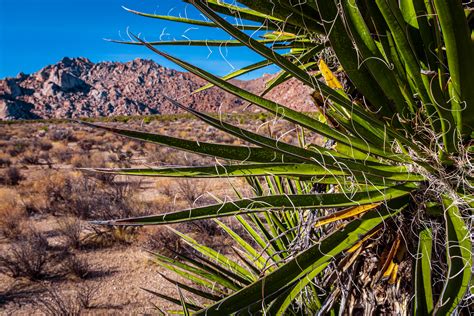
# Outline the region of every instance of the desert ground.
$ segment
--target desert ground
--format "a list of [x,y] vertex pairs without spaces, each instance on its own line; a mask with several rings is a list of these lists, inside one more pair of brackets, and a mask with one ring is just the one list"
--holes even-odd
[[[3,123],[0,127],[0,314],[18,315],[133,314],[153,314],[178,308],[171,303],[147,292],[143,288],[173,297],[178,297],[177,287],[164,279],[162,275],[179,280],[175,275],[154,263],[153,252],[165,253],[172,256],[174,251],[189,251],[181,240],[165,226],[143,227],[107,227],[95,225],[91,221],[160,213],[213,203],[219,198],[236,198],[233,187],[246,197],[253,194],[243,178],[197,179],[184,179],[129,177],[96,173],[82,169],[94,167],[145,167],[216,164],[209,158],[190,154],[154,144],[141,142],[71,122],[49,121]],[[182,138],[228,144],[243,144],[239,140],[186,115],[105,119],[97,120],[97,124],[154,132]],[[235,115],[225,116],[226,121],[263,134],[271,134],[289,142],[297,142],[296,131],[291,124],[258,115]],[[200,242],[228,254],[233,242],[212,220],[193,223],[176,224],[172,227],[188,234]],[[227,218],[227,224],[238,225]]]

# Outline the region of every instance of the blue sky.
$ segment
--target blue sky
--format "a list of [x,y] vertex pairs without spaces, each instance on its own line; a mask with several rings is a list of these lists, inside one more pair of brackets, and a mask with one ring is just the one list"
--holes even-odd
[[[187,15],[192,18],[203,18],[192,6],[184,4],[178,0],[16,0],[0,0],[0,78],[15,76],[20,72],[32,73],[49,64],[55,63],[64,57],[86,57],[94,62],[105,61],[128,61],[137,58],[153,59],[163,66],[179,69],[164,59],[155,55],[144,47],[114,44],[103,40],[104,38],[127,39],[127,29],[134,34],[140,33],[148,40],[158,40],[161,34],[163,40],[184,39],[183,35],[193,39],[230,39],[229,35],[217,29],[203,27],[190,29],[189,25],[164,21],[137,16],[125,11],[122,6],[145,12],[161,14]],[[245,48],[212,48],[212,52],[206,47],[183,47],[161,46],[160,49],[191,62],[218,75],[224,75],[234,69],[262,59]],[[243,78],[259,76],[265,72],[272,73],[276,71],[276,67],[270,67]]]

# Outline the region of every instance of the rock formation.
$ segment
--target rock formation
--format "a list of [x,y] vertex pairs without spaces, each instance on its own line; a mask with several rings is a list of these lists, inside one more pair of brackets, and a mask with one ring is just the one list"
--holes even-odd
[[[93,63],[85,58],[65,58],[56,64],[50,65],[31,75],[20,73],[17,77],[0,80],[0,119],[66,118],[91,117],[117,115],[140,115],[177,113],[177,109],[165,100],[165,95],[178,100],[184,104],[200,111],[211,112],[220,110],[226,112],[239,111],[244,107],[245,102],[215,87],[192,95],[191,92],[207,83],[188,72],[181,72],[163,67],[150,60],[137,59],[127,63],[111,62]],[[289,80],[284,86],[271,92],[267,97],[288,106],[302,110],[312,110],[309,96],[310,90],[294,80]],[[265,82],[270,76],[247,81],[234,80],[233,83],[254,92],[261,92],[264,88]]]

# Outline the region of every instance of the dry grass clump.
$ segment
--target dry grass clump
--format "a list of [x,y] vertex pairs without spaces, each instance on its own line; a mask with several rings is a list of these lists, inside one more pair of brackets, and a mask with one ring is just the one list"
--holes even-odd
[[99,287],[88,284],[89,285],[80,285],[69,291],[59,290],[55,287],[50,285],[43,285],[44,291],[41,296],[34,301],[34,304],[40,312],[46,315],[63,316],[77,316],[82,315],[85,311],[95,307],[94,302],[96,298]]
[[2,184],[12,186],[18,185],[24,178],[20,171],[17,167],[8,167],[2,172],[2,176],[0,179],[0,184]]
[[184,243],[179,236],[165,227],[160,226],[158,227],[153,227],[147,228],[144,232],[141,237],[144,247],[148,250],[152,252],[157,252],[164,255],[172,257],[177,253],[184,253],[187,249]]
[[13,141],[7,149],[8,154],[12,157],[15,157],[21,154],[26,151],[29,146],[29,142],[26,140],[21,139],[17,139]]
[[72,149],[68,147],[68,146],[61,143],[54,143],[53,147],[50,151],[52,157],[56,159],[57,162],[62,163],[69,163],[74,153]]
[[89,228],[89,232],[84,236],[83,241],[84,245],[90,248],[99,248],[110,247],[116,245],[129,245],[139,238],[140,227],[132,226],[103,226],[105,227],[91,225]]
[[8,188],[0,188],[0,231],[1,235],[5,238],[13,239],[17,238],[21,235],[23,223],[26,218],[26,214],[24,205],[20,201],[20,197],[17,192],[12,189]]
[[58,221],[58,226],[57,231],[62,235],[65,240],[65,247],[75,249],[80,249],[82,245],[81,235],[84,228],[82,222],[78,219],[74,217],[68,217],[66,218],[60,218]]
[[0,254],[0,272],[15,278],[23,277],[32,280],[41,280],[48,276],[48,264],[51,263],[52,259],[50,252],[48,252],[49,245],[45,236],[37,231],[32,230],[23,234],[20,238],[13,243],[8,251],[5,251]]
[[71,254],[65,258],[65,259],[62,263],[61,267],[63,271],[66,276],[71,276],[78,279],[83,280],[87,279],[91,272],[92,268],[88,261],[83,258],[81,258],[75,254]]
[[208,191],[208,182],[198,181],[194,179],[178,179],[177,182],[177,188],[180,195],[190,206],[198,204],[206,203],[206,196],[205,196]]
[[53,144],[50,141],[42,139],[43,140],[35,141],[34,145],[42,151],[48,151],[53,148]]
[[34,189],[39,197],[36,208],[51,214],[72,216],[83,219],[107,219],[119,217],[128,217],[139,214],[143,214],[140,201],[136,199],[132,188],[132,184],[126,182],[118,183],[111,181],[105,182],[86,174],[80,173],[58,172],[51,172],[46,176],[39,180],[33,182]]
[[77,138],[71,130],[66,128],[57,128],[51,131],[50,130],[49,138],[53,141],[57,142],[60,141],[68,142],[69,143],[78,141],[77,140]]
[[[0,167],[2,168],[9,167],[12,163],[10,155],[2,152],[0,150]],[[0,145],[0,147],[2,146],[4,145]]]

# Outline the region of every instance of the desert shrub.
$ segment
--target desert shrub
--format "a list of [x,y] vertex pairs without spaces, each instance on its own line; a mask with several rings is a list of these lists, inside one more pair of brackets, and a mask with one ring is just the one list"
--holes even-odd
[[47,266],[51,258],[48,249],[49,247],[48,242],[45,236],[39,232],[32,230],[23,235],[16,241],[12,244],[9,250],[5,251],[0,254],[0,272],[7,274],[13,278],[24,277],[33,280],[37,280],[42,279],[48,276]]
[[75,168],[81,168],[85,167],[85,160],[84,156],[76,154],[75,154],[71,157],[70,161],[71,165]]
[[3,184],[8,185],[14,186],[19,184],[24,178],[21,173],[19,169],[16,167],[7,167],[3,172],[3,176],[0,182]]
[[73,155],[74,154],[71,148],[60,143],[54,146],[54,147],[50,152],[52,157],[56,158],[60,163],[68,163]]
[[165,255],[169,256],[174,257],[177,252],[181,253],[185,251],[185,245],[179,236],[164,227],[157,227],[144,230],[142,234],[143,242],[145,249],[154,252],[158,252]]
[[77,173],[61,172],[53,171],[41,179],[37,180],[31,182],[31,187],[29,196],[25,198],[25,203],[30,206],[33,212],[37,211],[59,215],[66,215],[86,219],[111,218],[115,216],[131,216],[134,214],[146,214],[146,210],[142,202],[136,198],[133,187],[138,184],[131,184],[126,182],[114,183],[116,182],[105,183],[88,174]]
[[53,148],[53,146],[51,142],[46,140],[40,140],[36,142],[35,141],[35,145],[42,151],[48,151]]
[[14,141],[13,141],[8,150],[8,153],[13,157],[15,157],[21,154],[26,151],[26,150],[29,146],[29,142],[28,142],[24,140],[16,140]]
[[76,138],[71,130],[62,128],[60,128],[50,131],[50,139],[53,141],[62,141],[73,142],[77,141],[77,138]]
[[75,249],[79,249],[82,245],[81,234],[83,230],[83,226],[80,220],[74,217],[70,217],[68,218],[62,218],[58,220],[58,231],[65,239],[66,243],[66,247]]
[[69,254],[62,262],[61,267],[64,274],[70,276],[84,280],[89,276],[92,268],[86,259],[81,258],[74,254]]
[[206,193],[208,189],[208,183],[204,181],[199,181],[191,179],[177,179],[177,185],[178,191],[181,197],[185,199],[189,205],[198,204],[198,205],[206,201]]
[[92,225],[89,229],[89,233],[86,234],[83,240],[84,244],[85,245],[92,248],[98,248],[109,247],[117,245],[128,245],[132,243],[139,238],[139,233],[140,227],[132,226],[107,226],[103,227]]
[[9,167],[11,164],[11,160],[9,156],[5,155],[1,155],[0,158],[0,167],[4,168],[5,167]]
[[38,309],[40,311],[46,315],[57,316],[78,316],[83,314],[86,310],[94,307],[94,301],[98,291],[99,287],[89,284],[83,284],[77,286],[71,290],[67,291],[62,291],[51,285],[43,285],[44,293],[35,299],[34,304]]
[[0,188],[0,232],[5,238],[15,239],[20,237],[22,233],[23,227],[23,223],[26,218],[26,213],[24,207],[20,201],[20,197],[17,192],[11,189],[5,188]]
[[80,148],[84,151],[90,151],[96,143],[94,139],[84,138],[86,139],[80,139],[77,143]]
[[38,164],[40,160],[40,154],[38,151],[34,150],[26,150],[21,156],[20,162],[23,164],[27,164],[34,165]]

